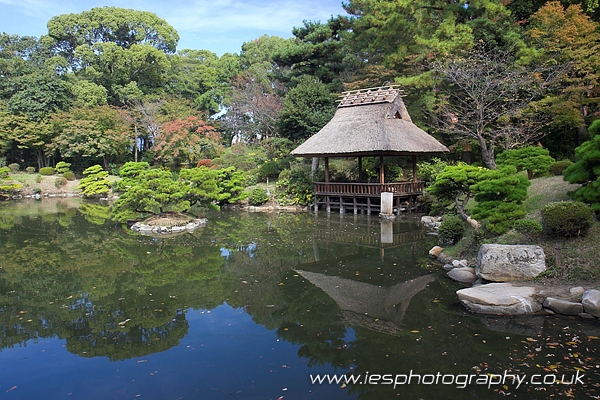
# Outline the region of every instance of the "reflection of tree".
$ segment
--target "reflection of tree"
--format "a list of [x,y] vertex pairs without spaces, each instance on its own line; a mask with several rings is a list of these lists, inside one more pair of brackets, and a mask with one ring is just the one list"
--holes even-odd
[[121,230],[105,226],[95,228],[70,210],[68,214],[74,223],[67,228],[56,218],[41,219],[23,218],[19,231],[3,238],[3,258],[0,262],[0,312],[0,347],[8,347],[35,338],[56,336],[67,339],[67,348],[71,351],[86,356],[106,355],[112,360],[128,358],[164,350],[176,345],[189,329],[184,312],[188,307],[211,308],[224,302],[220,273],[224,261],[217,246],[210,246],[210,239],[191,235],[175,238],[156,239],[131,235]]

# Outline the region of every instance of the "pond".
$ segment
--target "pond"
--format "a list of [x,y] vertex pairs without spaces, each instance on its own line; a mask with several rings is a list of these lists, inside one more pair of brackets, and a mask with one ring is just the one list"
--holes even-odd
[[0,397],[8,399],[288,399],[490,398],[495,397],[539,398],[558,397],[592,398],[600,395],[598,365],[600,326],[597,321],[545,315],[516,318],[485,317],[469,314],[457,302],[455,291],[463,286],[448,279],[441,268],[430,261],[427,252],[436,242],[419,223],[420,215],[404,215],[390,224],[364,215],[220,212],[207,214],[208,224],[194,232],[168,238],[137,235],[108,219],[109,208],[101,204],[73,199],[0,203]]

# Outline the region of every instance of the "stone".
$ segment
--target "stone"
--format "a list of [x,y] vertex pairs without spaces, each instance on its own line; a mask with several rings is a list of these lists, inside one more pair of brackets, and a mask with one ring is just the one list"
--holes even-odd
[[477,278],[475,272],[473,268],[463,267],[458,268],[454,268],[447,273],[449,277],[459,282],[464,283],[473,283]]
[[584,312],[585,313],[582,313],[578,314],[579,317],[585,319],[594,319],[594,316],[593,316],[589,314]]
[[459,260],[458,263],[459,267],[469,267],[469,264],[467,260],[463,259],[464,260]]
[[545,261],[545,255],[543,250],[540,246],[524,245],[512,245],[484,244],[479,248],[476,270],[477,276],[489,281],[496,282],[503,282],[516,281],[534,278],[546,270]]
[[582,296],[582,304],[585,312],[595,317],[600,317],[600,291],[594,289],[590,289],[585,291]]
[[439,254],[437,258],[438,261],[444,264],[452,264],[453,260],[453,258],[449,256],[442,252],[442,253]]
[[579,300],[580,300],[585,290],[584,288],[579,286],[580,287],[574,287],[570,289],[570,293],[571,295]]
[[444,249],[445,248],[443,248],[439,246],[434,246],[433,248],[429,250],[429,256],[436,258],[441,254]]
[[551,297],[547,297],[544,302],[543,306],[559,314],[566,315],[580,315],[583,311],[583,305],[578,302],[573,302],[561,299]]
[[484,285],[457,290],[458,298],[466,308],[475,313],[501,315],[511,315],[532,314],[541,310],[542,306],[531,297],[535,294],[535,288],[527,286],[514,286],[508,283],[492,283]]
[[444,264],[443,269],[447,271],[449,271],[455,268],[452,264]]
[[453,267],[456,268],[457,268],[461,266],[459,261],[457,260],[453,260],[452,263]]

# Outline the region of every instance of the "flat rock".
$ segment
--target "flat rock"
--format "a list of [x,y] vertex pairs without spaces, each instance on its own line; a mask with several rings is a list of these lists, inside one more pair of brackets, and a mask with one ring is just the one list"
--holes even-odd
[[477,277],[473,268],[463,267],[458,268],[454,268],[449,271],[447,275],[454,280],[463,283],[473,283],[477,278]]
[[477,276],[489,281],[498,282],[503,282],[516,281],[534,278],[546,270],[545,261],[545,255],[543,250],[540,246],[520,245],[483,244],[479,250],[476,268],[476,272]]
[[550,309],[555,312],[559,314],[566,315],[578,315],[583,313],[583,305],[578,302],[573,302],[561,299],[551,297],[547,297],[544,302],[543,306]]
[[600,291],[594,289],[590,289],[585,291],[582,296],[582,304],[585,312],[595,317],[600,317]]
[[535,288],[527,286],[514,286],[508,283],[493,283],[464,289],[457,291],[458,298],[465,307],[474,313],[504,315],[510,315],[531,314],[540,311],[542,306],[531,298],[535,293]]

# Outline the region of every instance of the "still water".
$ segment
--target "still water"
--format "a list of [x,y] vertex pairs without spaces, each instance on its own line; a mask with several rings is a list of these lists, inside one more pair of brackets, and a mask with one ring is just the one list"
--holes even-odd
[[[107,219],[110,210],[101,204],[68,199],[0,204],[0,399],[345,399],[590,398],[600,395],[599,359],[600,325],[595,321],[543,315],[525,318],[482,317],[469,314],[457,302],[455,292],[461,285],[448,279],[439,266],[433,265],[426,255],[436,241],[419,225],[419,215],[407,215],[385,225],[377,217],[331,214],[256,214],[225,212],[207,214],[209,224],[193,233],[157,238],[135,234]],[[312,384],[311,377],[332,378],[344,374],[357,382]]]

